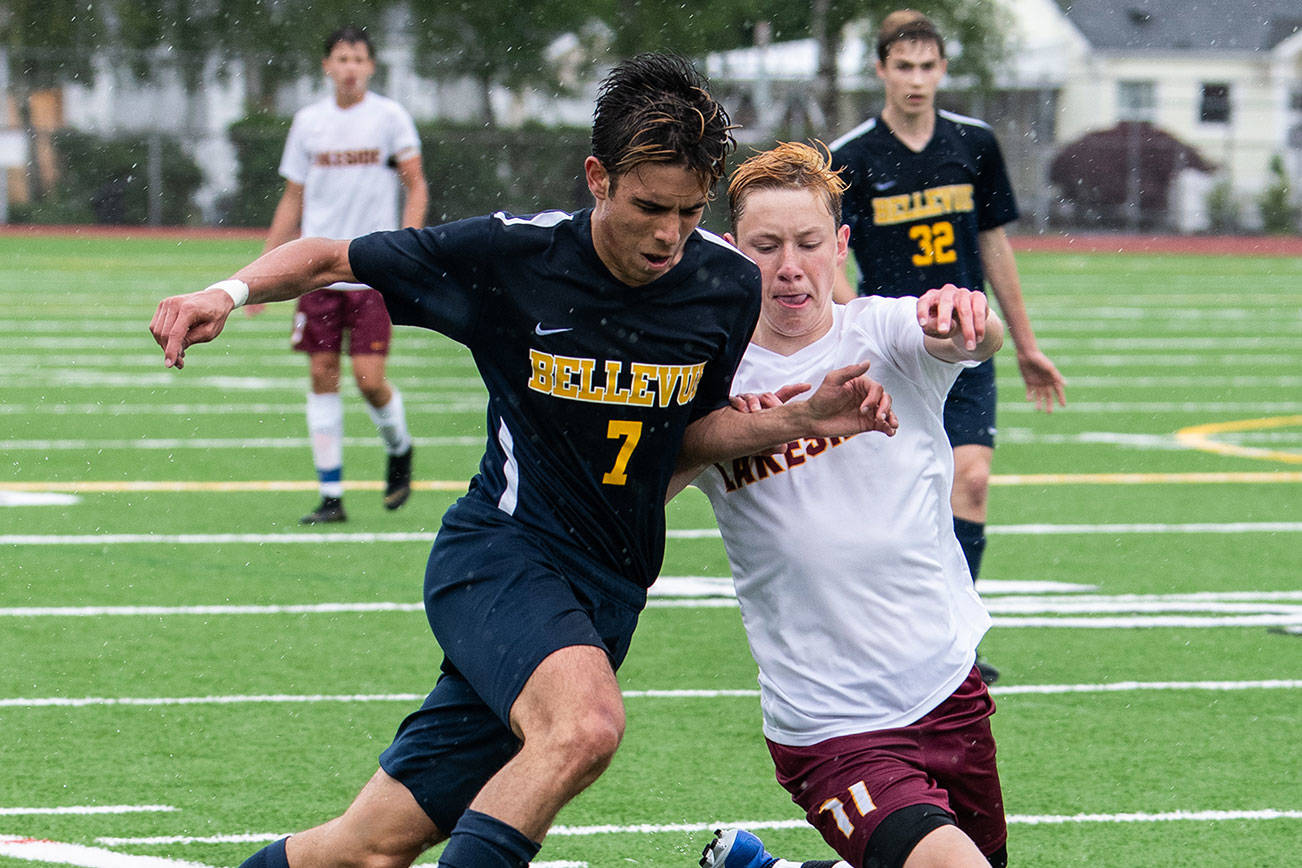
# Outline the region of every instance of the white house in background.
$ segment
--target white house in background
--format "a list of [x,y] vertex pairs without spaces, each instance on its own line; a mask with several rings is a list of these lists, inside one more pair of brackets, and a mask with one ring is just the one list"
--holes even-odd
[[[1302,0],[1001,0],[1012,22],[1009,59],[997,76],[997,92],[972,108],[999,133],[1023,210],[1037,218],[1048,212],[1047,166],[1055,150],[1090,132],[1112,128],[1120,121],[1147,120],[1190,145],[1218,167],[1218,175],[1246,205],[1269,183],[1271,156],[1281,155],[1294,189],[1302,191]],[[808,82],[813,79],[817,49],[812,39],[711,54],[707,67],[712,79],[742,87],[741,103],[755,106],[749,119],[762,132],[774,128],[773,117],[791,119],[808,98]],[[848,29],[837,68],[844,95],[879,92],[870,54],[873,28],[861,24]],[[1175,216],[1174,224],[1199,229],[1198,221]],[[1243,207],[1244,218],[1255,218],[1255,208]],[[880,109],[880,99],[869,99],[870,111]],[[851,127],[862,119],[853,115],[843,122]],[[961,52],[961,44],[950,40],[949,47]]]
[[[1091,131],[1110,128],[1120,121],[1147,121],[1181,139],[1219,167],[1218,174],[1241,200],[1250,200],[1270,183],[1269,166],[1272,156],[1281,155],[1295,191],[1302,187],[1302,0],[1056,0],[1063,16],[1087,47],[1084,52],[1066,56],[1056,115],[1058,142],[1070,142]],[[1255,216],[1255,208],[1244,208],[1245,217]]]

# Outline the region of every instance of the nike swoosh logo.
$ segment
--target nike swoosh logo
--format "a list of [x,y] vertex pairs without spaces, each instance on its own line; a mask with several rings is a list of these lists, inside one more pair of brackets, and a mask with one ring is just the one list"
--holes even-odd
[[875,190],[879,191],[884,191],[888,190],[896,185],[896,180],[888,180],[890,181],[876,182],[873,185]]
[[571,331],[572,327],[556,328],[545,329],[540,321],[535,328],[534,333],[539,336],[546,336]]

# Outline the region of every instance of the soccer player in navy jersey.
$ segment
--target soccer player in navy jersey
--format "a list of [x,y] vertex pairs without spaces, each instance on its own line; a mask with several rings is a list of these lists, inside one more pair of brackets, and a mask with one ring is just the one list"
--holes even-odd
[[[1017,217],[1017,207],[998,144],[988,124],[935,108],[935,96],[947,68],[943,40],[929,19],[914,10],[899,10],[885,17],[878,31],[876,72],[885,88],[883,111],[832,143],[833,164],[849,185],[844,200],[844,219],[851,229],[850,243],[860,272],[859,295],[917,296],[948,283],[979,292],[988,280],[1014,344],[1028,399],[1048,413],[1055,401],[1065,405],[1064,379],[1038,345],[1024,306],[1014,254],[1003,227]],[[975,582],[986,543],[985,526],[995,432],[996,395],[994,361],[990,360],[960,375],[945,406],[945,427],[954,451],[956,475],[952,496],[955,530]],[[856,294],[843,278],[835,296],[843,304]],[[983,660],[978,663],[988,684],[996,679],[999,671]]]
[[405,868],[430,846],[447,839],[440,861],[444,868],[515,868],[529,864],[559,809],[605,770],[624,732],[624,709],[615,675],[663,556],[665,492],[675,467],[707,464],[806,436],[841,436],[864,430],[895,431],[888,398],[859,363],[828,373],[810,399],[747,414],[728,406],[731,379],[759,315],[760,275],[755,265],[720,239],[697,228],[701,214],[734,146],[728,117],[690,63],[654,53],[619,64],[601,85],[584,172],[595,205],[578,213],[548,212],[520,219],[501,213],[434,227],[375,233],[351,241],[303,239],[279,247],[209,289],[161,301],[150,327],[170,366],[181,367],[188,346],[214,338],[238,304],[289,299],[332,281],[358,279],[382,292],[394,323],[433,328],[469,346],[488,391],[486,452],[467,494],[446,513],[428,562],[424,591],[428,621],[445,656],[437,683],[422,706],[404,720],[374,775],[342,817],[269,845],[246,861],[248,868],[330,865]]

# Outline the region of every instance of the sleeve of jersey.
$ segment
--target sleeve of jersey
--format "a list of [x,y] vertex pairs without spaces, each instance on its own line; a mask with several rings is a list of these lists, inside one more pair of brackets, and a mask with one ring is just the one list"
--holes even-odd
[[303,144],[303,123],[301,114],[296,114],[287,137],[278,171],[280,175],[289,181],[300,184],[304,183],[310,164],[310,157]]
[[353,240],[349,247],[350,264],[356,278],[382,293],[392,321],[396,324],[416,326],[438,331],[459,342],[469,343],[479,316],[485,286],[490,278],[488,267],[493,255],[492,228],[488,218],[474,218],[438,226],[373,233]]
[[[853,325],[868,342],[868,348],[874,348],[909,380],[927,386],[938,399],[942,401],[965,364],[945,362],[932,356],[926,349],[922,330],[917,326],[917,297],[906,296],[897,298],[867,298],[854,300],[847,308],[849,315],[854,316]],[[874,372],[870,369],[867,376],[872,377]]]
[[1019,213],[1000,147],[992,133],[987,135],[980,157],[980,174],[978,180],[978,230],[982,231],[997,228],[1017,219]]
[[731,308],[735,314],[728,326],[727,338],[720,352],[707,365],[692,405],[690,419],[694,421],[727,404],[730,396],[733,378],[758,320],[761,300],[761,282],[758,268],[747,259],[737,282],[743,288],[745,295],[741,302]]

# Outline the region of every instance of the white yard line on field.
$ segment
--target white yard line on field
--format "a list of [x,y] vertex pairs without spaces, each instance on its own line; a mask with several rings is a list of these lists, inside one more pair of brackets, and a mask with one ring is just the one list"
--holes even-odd
[[[1018,825],[1161,822],[1259,821],[1285,819],[1302,819],[1302,810],[1272,809],[1240,810],[1213,809],[1172,811],[1168,812],[1082,813],[1067,815],[1007,815],[1007,823]],[[807,822],[798,819],[770,820],[745,819],[699,823],[651,823],[616,825],[555,826],[548,833],[553,836],[569,837],[618,834],[709,833],[718,828],[741,828],[769,830],[807,828]],[[285,836],[280,833],[200,836],[102,837],[95,842],[107,846],[129,846],[247,843],[270,842]],[[544,863],[535,863],[536,868]]]
[[174,812],[177,808],[165,805],[85,805],[81,806],[33,807],[0,807],[0,816],[63,815],[85,815],[143,813]]
[[0,835],[0,856],[35,862],[81,866],[85,868],[209,868],[202,863],[151,856],[125,854],[102,848],[46,840]]
[[[161,857],[126,854],[103,848],[39,839],[12,836],[0,834],[0,856],[45,863],[81,866],[85,868],[212,868],[202,863]],[[144,843],[254,843],[276,840],[284,835],[238,835],[234,836],[210,836],[209,840],[199,838],[170,840],[158,839],[121,839],[105,838],[97,839],[97,843],[116,842],[120,845]],[[562,860],[533,862],[531,868],[587,868],[588,862]]]
[[[373,694],[277,694],[176,697],[22,697],[0,698],[0,708],[32,709],[43,708],[155,707],[261,704],[347,704],[383,702],[418,703],[425,699],[424,693],[377,693]],[[1263,690],[1302,690],[1302,680],[1264,679],[1237,681],[1171,681],[1151,682],[1131,681],[1090,684],[1010,685],[988,688],[994,696],[1092,694],[1163,691],[1200,691],[1223,692]],[[625,699],[689,699],[754,698],[760,696],[757,688],[732,689],[662,689],[628,690],[621,692]]]
[[[0,546],[155,544],[322,544],[326,543],[365,544],[380,542],[431,542],[436,534],[432,531],[415,532],[300,532],[204,534],[0,534]],[[1069,535],[1285,533],[1302,532],[1302,522],[1233,522],[1226,523],[1059,524],[988,525],[985,531],[989,535]],[[717,539],[720,535],[718,528],[668,530],[668,539]]]

